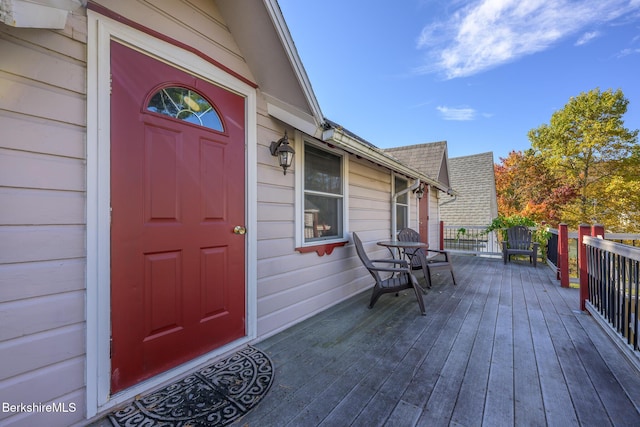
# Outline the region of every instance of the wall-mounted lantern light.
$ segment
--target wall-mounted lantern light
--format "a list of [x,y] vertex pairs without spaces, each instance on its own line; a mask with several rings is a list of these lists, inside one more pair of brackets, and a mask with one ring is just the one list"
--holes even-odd
[[422,199],[422,198],[424,195],[425,189],[425,185],[424,183],[420,183],[419,187],[414,191],[415,194],[418,199]]
[[270,147],[270,151],[273,156],[278,156],[280,165],[284,171],[284,175],[286,175],[286,170],[291,166],[295,151],[289,144],[288,140],[287,131],[285,130],[284,136],[276,142],[277,141],[272,141]]

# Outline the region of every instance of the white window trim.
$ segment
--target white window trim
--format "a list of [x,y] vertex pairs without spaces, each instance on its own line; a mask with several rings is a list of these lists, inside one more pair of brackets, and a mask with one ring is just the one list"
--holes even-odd
[[86,298],[86,417],[90,418],[131,399],[141,392],[148,390],[189,371],[211,359],[249,342],[257,336],[257,232],[249,232],[246,236],[246,256],[247,328],[245,337],[127,389],[114,395],[110,395],[110,208],[110,45],[112,39],[120,40],[171,64],[189,64],[190,72],[235,92],[245,97],[246,155],[246,229],[257,231],[257,94],[253,87],[214,66],[196,55],[87,9],[88,32],[87,47],[87,238]]
[[[347,153],[342,151],[330,148],[323,144],[316,142],[312,138],[305,135],[302,132],[296,131],[295,136],[296,165],[295,184],[295,243],[296,247],[309,247],[320,246],[335,243],[348,241],[349,223],[349,197],[348,170],[349,158]],[[304,150],[305,144],[309,144],[322,150],[329,152],[342,158],[342,171],[343,201],[342,205],[343,211],[342,215],[343,225],[342,236],[331,239],[309,242],[305,242],[304,235],[304,166]]]
[[[411,184],[410,180],[404,176],[394,173],[391,174],[392,191],[392,195],[409,187]],[[407,205],[406,227],[410,227],[411,221],[411,201],[413,198],[411,197],[413,193],[410,192],[406,193],[407,197],[407,202],[406,207]],[[399,189],[395,189],[395,181],[396,177],[404,180],[407,182],[407,186],[403,188]],[[400,204],[396,199],[396,206],[392,206],[392,209],[397,209],[397,205],[405,206],[404,204]],[[401,230],[396,230],[397,233]],[[391,224],[391,225],[393,229],[393,224]]]

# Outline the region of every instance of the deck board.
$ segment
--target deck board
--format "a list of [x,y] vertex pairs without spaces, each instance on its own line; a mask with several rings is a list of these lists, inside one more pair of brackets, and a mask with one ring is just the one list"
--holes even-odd
[[512,278],[502,273],[501,277],[498,309],[496,323],[494,331],[492,355],[490,361],[489,379],[484,411],[483,424],[488,425],[512,425],[514,421],[514,377],[513,362],[514,358],[513,347],[513,327],[512,290],[510,285]]
[[[556,341],[570,341],[575,345],[557,348],[558,357],[561,362],[567,383],[574,397],[574,406],[578,417],[581,422],[602,426],[616,424],[616,415],[610,418],[597,391],[598,386],[610,387],[609,385],[599,381],[607,374],[599,370],[587,371],[584,366],[604,366],[603,361],[597,355],[582,346],[588,344],[588,337],[575,328],[577,321],[571,316],[563,316],[562,323],[550,328],[550,332],[557,336]],[[625,404],[614,411],[625,410]],[[582,363],[573,362],[582,359]],[[613,380],[612,376],[608,376],[608,380]],[[569,332],[573,329],[573,337]],[[620,389],[619,396],[623,395]],[[615,402],[610,402],[615,406]]]
[[401,426],[556,425],[560,426],[597,425],[639,425],[640,377],[589,315],[578,312],[578,290],[560,288],[553,272],[543,264],[535,268],[522,261],[505,265],[499,260],[476,257],[454,256],[458,286],[453,286],[447,274],[434,275],[432,288],[424,298],[428,316],[420,316],[412,291],[383,296],[372,310],[367,309],[369,292],[365,292],[256,345],[269,354],[275,364],[276,374],[272,389],[262,403],[234,425],[241,426]]
[[[593,347],[597,350],[597,354],[590,352],[580,357],[585,359],[590,358],[586,363],[595,364],[600,367],[603,362],[606,366],[605,372],[609,372],[615,378],[611,380],[624,389],[626,395],[635,408],[636,412],[640,413],[640,380],[637,375],[629,375],[630,363],[623,354],[612,345],[610,339],[606,334],[593,320],[590,316],[586,314],[581,315],[577,315],[575,319],[579,325],[571,332],[574,334],[580,334],[583,336],[575,339],[581,343],[590,342]],[[606,399],[611,397],[609,393],[602,397]]]
[[531,276],[527,274],[520,274],[517,280],[512,280],[514,323],[513,333],[514,347],[514,380],[515,412],[515,425],[545,425],[545,419],[544,406],[537,368],[534,345],[532,337],[531,326],[527,314],[527,297],[528,293],[525,289],[531,289]]
[[[477,331],[467,366],[456,401],[452,416],[452,424],[463,426],[472,426],[481,425],[485,408],[485,398],[487,391],[490,368],[490,364],[493,348],[493,341],[498,312],[500,283],[502,279],[501,274],[495,274],[495,270],[487,268],[494,265],[486,263],[485,268],[475,268],[475,274],[486,279],[481,281],[476,281],[472,284],[478,289],[478,298],[485,302],[481,317],[477,327]],[[465,284],[459,280],[461,286]]]

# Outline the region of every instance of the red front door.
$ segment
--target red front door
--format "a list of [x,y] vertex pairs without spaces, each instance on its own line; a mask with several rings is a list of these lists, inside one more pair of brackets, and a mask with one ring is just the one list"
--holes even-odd
[[[234,233],[234,226],[244,226],[245,214],[245,98],[113,41],[111,47],[111,324],[112,328],[111,389],[116,392],[239,338],[245,336],[245,243],[243,235]],[[193,99],[206,100],[213,108],[217,122],[213,125],[187,121],[189,112],[203,112]],[[176,102],[161,97],[175,89],[194,95],[181,98]],[[149,106],[155,103],[168,106],[164,114]],[[180,101],[184,102],[183,109],[171,117],[166,111],[180,107]]]

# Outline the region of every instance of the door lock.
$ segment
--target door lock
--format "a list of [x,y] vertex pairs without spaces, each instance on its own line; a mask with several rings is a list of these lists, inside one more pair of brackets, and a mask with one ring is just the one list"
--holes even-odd
[[233,232],[236,234],[243,235],[247,232],[246,231],[245,227],[239,225],[234,227]]

